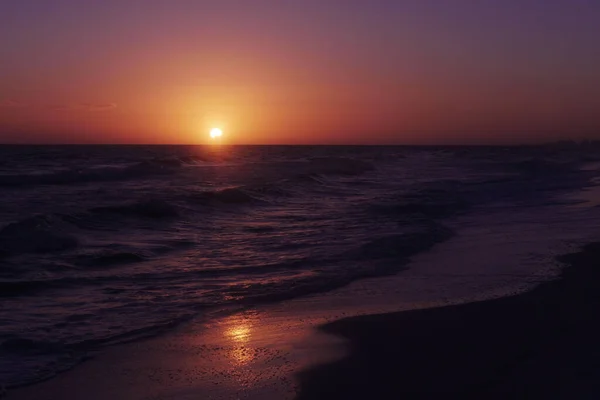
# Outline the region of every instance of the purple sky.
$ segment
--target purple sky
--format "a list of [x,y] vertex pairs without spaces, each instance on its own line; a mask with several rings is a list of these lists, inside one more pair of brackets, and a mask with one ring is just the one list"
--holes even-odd
[[0,142],[28,142],[203,143],[211,126],[222,127],[232,143],[472,143],[525,142],[565,138],[600,137],[600,1],[516,0],[292,0],[186,0],[1,0],[0,11]]

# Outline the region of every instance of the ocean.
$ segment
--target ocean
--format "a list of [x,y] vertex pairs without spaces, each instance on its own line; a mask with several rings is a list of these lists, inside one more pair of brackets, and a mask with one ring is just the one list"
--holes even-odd
[[447,221],[470,215],[502,214],[507,219],[517,211],[596,206],[578,193],[597,184],[600,177],[600,149],[596,146],[550,145],[517,147],[298,146],[0,146],[0,384],[10,388],[46,379],[83,361],[93,349],[162,333],[189,319],[223,309],[235,309],[331,291],[361,279],[403,273],[412,258],[460,235]]

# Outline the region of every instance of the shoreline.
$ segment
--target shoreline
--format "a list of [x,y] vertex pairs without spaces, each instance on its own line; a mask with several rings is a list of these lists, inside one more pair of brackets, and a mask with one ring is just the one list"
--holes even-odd
[[[303,377],[316,366],[342,359],[347,353],[347,343],[340,336],[327,334],[317,328],[323,325],[333,326],[349,317],[364,315],[368,319],[379,314],[403,311],[445,308],[449,305],[505,297],[528,290],[557,275],[560,270],[555,264],[555,255],[573,251],[572,243],[583,237],[597,237],[597,232],[565,229],[560,224],[553,227],[557,236],[551,242],[539,232],[548,233],[548,225],[530,226],[523,220],[532,241],[522,239],[517,243],[510,239],[520,225],[487,214],[486,220],[474,216],[454,222],[462,229],[460,235],[412,258],[408,269],[400,274],[383,278],[367,278],[332,292],[258,306],[242,312],[189,322],[171,332],[157,337],[107,348],[77,367],[44,382],[8,391],[7,400],[67,400],[142,399],[147,400],[170,399],[194,399],[199,396],[215,399],[293,399],[303,392]],[[493,235],[481,235],[481,222],[489,230],[492,226]],[[529,257],[532,251],[549,256]],[[551,217],[561,220],[566,216],[555,213]],[[569,221],[578,220],[569,212]]]
[[578,252],[557,257],[565,266],[558,279],[546,282],[527,292],[508,297],[437,308],[347,318],[322,325],[320,330],[347,340],[348,352],[342,360],[309,368],[299,373],[300,390],[298,399],[397,398],[474,398],[596,398],[600,390],[600,347],[597,343],[600,331],[594,322],[600,308],[600,268],[600,243],[589,243]]

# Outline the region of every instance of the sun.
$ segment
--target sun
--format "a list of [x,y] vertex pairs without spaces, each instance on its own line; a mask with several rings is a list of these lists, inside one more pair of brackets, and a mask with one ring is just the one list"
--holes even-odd
[[221,129],[217,128],[212,128],[210,132],[210,136],[213,140],[214,139],[221,137],[223,135],[223,131]]

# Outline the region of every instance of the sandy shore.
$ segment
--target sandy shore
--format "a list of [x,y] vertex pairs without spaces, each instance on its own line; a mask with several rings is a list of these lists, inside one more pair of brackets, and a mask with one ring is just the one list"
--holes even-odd
[[397,399],[443,398],[502,399],[512,398],[591,399],[600,397],[600,324],[596,323],[600,311],[600,243],[588,244],[581,252],[561,257],[568,265],[560,279],[542,284],[532,291],[515,296],[461,305],[396,313],[349,318],[324,325],[323,330],[350,340],[350,354],[339,361],[310,369],[302,373],[299,399],[348,399],[352,398]]
[[315,335],[314,326],[327,320],[313,318],[309,315],[297,315],[297,320],[291,320],[287,312],[279,313],[275,305],[267,310],[255,309],[213,316],[209,322],[195,321],[165,335],[150,339],[111,347],[100,351],[90,360],[49,380],[30,386],[9,390],[6,400],[151,400],[218,399],[227,400],[292,399],[296,396],[297,388],[293,377],[303,368],[341,357],[344,349],[341,342],[328,335]]

